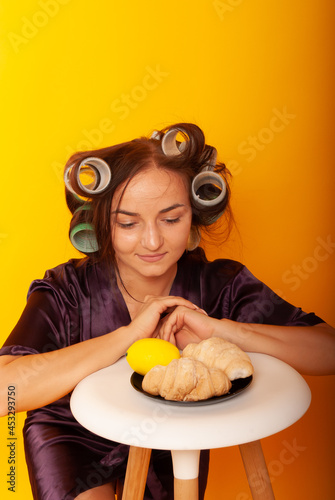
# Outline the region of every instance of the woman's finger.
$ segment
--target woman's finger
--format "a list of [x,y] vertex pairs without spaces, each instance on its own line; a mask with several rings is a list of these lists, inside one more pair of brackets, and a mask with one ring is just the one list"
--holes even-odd
[[174,296],[161,296],[163,297],[149,296],[150,295],[144,297],[144,305],[154,305],[158,307],[164,307],[164,311],[175,308],[179,306],[183,306],[193,310],[199,310],[198,306],[190,301],[182,297]]

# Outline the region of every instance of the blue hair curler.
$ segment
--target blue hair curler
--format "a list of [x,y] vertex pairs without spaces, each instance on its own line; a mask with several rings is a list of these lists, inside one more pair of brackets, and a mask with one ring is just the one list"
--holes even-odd
[[73,218],[70,225],[70,230],[69,234],[70,240],[73,246],[78,250],[86,254],[93,253],[99,250],[99,246],[96,237],[95,231],[92,223],[85,220],[86,216],[84,212],[92,210],[90,204],[86,204],[79,207],[75,210],[73,214]]
[[83,222],[77,224],[71,229],[69,234],[71,243],[75,248],[81,252],[86,254],[93,253],[99,250],[99,247],[96,238],[95,232],[92,224]]

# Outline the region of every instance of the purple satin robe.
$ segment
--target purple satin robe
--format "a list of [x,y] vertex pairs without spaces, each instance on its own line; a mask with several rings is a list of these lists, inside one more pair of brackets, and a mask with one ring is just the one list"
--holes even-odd
[[[116,283],[115,275],[111,274],[98,264],[91,264],[87,259],[81,260],[74,259],[46,272],[44,278],[33,282],[29,290],[27,304],[16,326],[0,350],[0,354],[24,355],[47,352],[103,335],[129,323],[130,317],[125,303]],[[24,428],[24,439],[27,464],[34,500],[72,500],[83,491],[109,482],[116,478],[124,478],[128,449],[126,445],[112,442],[98,436],[85,429],[74,419],[69,406],[70,394],[42,408],[28,412]],[[225,318],[246,323],[260,323],[276,325],[314,325],[324,321],[312,313],[308,314],[286,302],[256,278],[240,263],[230,260],[207,262],[202,251],[198,250],[183,255],[178,264],[178,270],[170,294],[188,299],[206,311],[213,318]],[[145,499],[173,500],[173,478],[170,452],[153,450],[148,476]],[[207,480],[209,451],[202,451],[199,478],[199,498],[203,498]]]

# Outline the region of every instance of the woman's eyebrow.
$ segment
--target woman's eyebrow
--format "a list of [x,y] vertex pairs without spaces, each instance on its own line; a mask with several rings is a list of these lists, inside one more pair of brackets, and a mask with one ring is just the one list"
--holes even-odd
[[175,204],[171,206],[161,210],[159,213],[165,213],[180,207],[184,207],[186,205],[182,204]]
[[[124,214],[124,215],[137,217],[141,215],[138,213],[131,212],[124,210],[120,209],[116,209],[118,210],[112,211],[112,214]],[[184,207],[186,205],[182,204],[175,204],[171,206],[163,209],[158,213],[166,213],[180,207]]]
[[139,214],[137,213],[129,212],[124,210],[118,209],[116,210],[111,212],[111,214],[122,214],[130,216],[139,216]]

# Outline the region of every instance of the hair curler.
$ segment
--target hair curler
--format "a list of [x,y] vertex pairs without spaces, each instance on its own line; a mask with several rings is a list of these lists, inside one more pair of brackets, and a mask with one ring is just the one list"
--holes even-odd
[[160,140],[161,136],[161,132],[157,130],[154,130],[151,135],[150,138],[151,139]]
[[99,250],[99,247],[96,238],[95,232],[92,223],[85,220],[86,216],[84,212],[92,210],[89,204],[84,205],[79,207],[74,211],[72,220],[70,226],[69,236],[72,244],[77,250],[86,254],[93,253]]
[[192,197],[195,205],[200,208],[203,207],[214,207],[224,200],[226,193],[226,185],[224,179],[217,173],[211,170],[210,167],[206,167],[201,172],[194,177],[191,188]]
[[[83,191],[89,195],[103,192],[109,185],[111,178],[111,171],[109,165],[102,159],[95,157],[89,157],[82,160],[78,167],[74,172],[78,186]],[[64,181],[67,188],[70,191],[75,195],[77,195],[71,184],[71,173],[73,168],[75,168],[73,164],[65,170],[64,177]],[[83,184],[80,178],[81,174],[86,174],[93,175],[93,181],[88,184]]]
[[[227,189],[224,179],[217,173],[213,171],[216,165],[217,153],[216,149],[214,147],[213,150],[212,155],[207,165],[202,169],[200,173],[195,176],[192,182],[191,189],[191,193],[194,205],[198,208],[206,208],[215,207],[223,201],[226,195]],[[224,211],[224,210],[212,218],[212,223],[220,218]]]
[[[189,139],[187,134],[185,130],[181,127],[175,127],[168,130],[164,135],[161,142],[161,145],[163,152],[166,156],[175,156],[180,154],[184,151],[187,146],[187,143]],[[176,138],[179,132],[183,133],[188,139],[183,142],[177,144]]]
[[[218,173],[214,172],[217,158],[217,152],[215,148],[212,148],[212,154],[210,159],[199,173],[194,177],[191,188],[192,196],[194,203],[198,208],[209,207],[214,207],[223,201],[227,192],[225,181]],[[166,132],[162,138],[161,145],[163,152],[166,156],[176,156],[182,153],[185,149],[189,140],[186,130],[182,127],[173,127]],[[183,133],[188,138],[183,142],[179,143],[176,139],[179,132]],[[159,134],[156,130],[152,135],[152,138],[159,138]]]
[[91,253],[98,251],[99,247],[96,238],[95,232],[92,224],[83,222],[77,224],[70,228],[70,232],[69,236],[72,244],[77,250],[86,254]]

